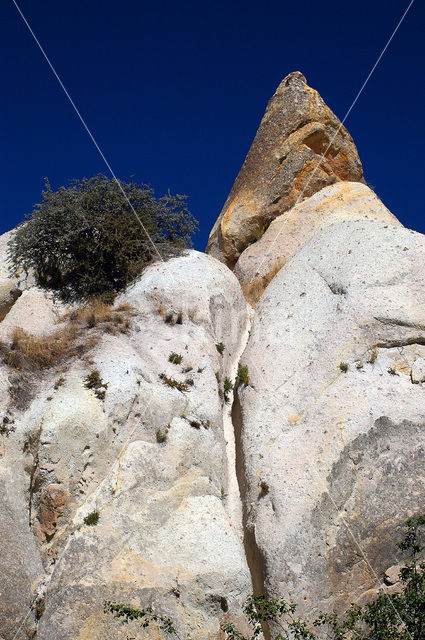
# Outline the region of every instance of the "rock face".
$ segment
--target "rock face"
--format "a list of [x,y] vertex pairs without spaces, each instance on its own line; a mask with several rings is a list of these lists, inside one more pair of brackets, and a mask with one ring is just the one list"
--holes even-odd
[[[251,149],[210,239],[209,251],[220,259],[193,251],[164,263],[153,264],[117,299],[112,309],[79,309],[62,306],[27,280],[9,277],[6,248],[10,233],[0,239],[0,446],[0,576],[0,640],[98,640],[140,636],[136,621],[124,628],[102,609],[106,600],[139,607],[149,605],[173,620],[180,638],[222,640],[221,623],[233,620],[246,635],[242,606],[249,594],[260,591],[295,601],[309,619],[321,611],[342,611],[352,602],[366,602],[381,588],[396,590],[403,558],[395,543],[406,517],[425,513],[425,237],[404,228],[362,181],[362,171],[352,139],[298,72],[285,78],[271,101]],[[239,364],[248,366],[248,374],[231,394]],[[275,218],[259,240],[252,244],[253,233]],[[149,637],[162,638],[158,628],[148,628]],[[319,157],[330,143],[324,163]]]
[[305,77],[299,72],[293,72],[282,81],[269,103],[249,152],[210,235],[206,251],[232,268],[242,251],[259,236],[270,221],[288,210],[303,199],[312,195],[324,187],[339,181],[363,181],[362,167],[352,138],[315,90],[307,86]]
[[4,319],[8,312],[27,285],[25,279],[21,282],[18,276],[12,277],[9,272],[8,249],[8,243],[13,233],[13,230],[0,236],[0,322]]
[[[40,374],[28,409],[19,412],[3,393],[3,415],[8,415],[9,435],[2,435],[3,488],[9,488],[0,519],[7,552],[1,555],[2,589],[0,624],[3,640],[11,640],[21,624],[23,637],[37,628],[37,638],[80,640],[113,636],[121,625],[102,612],[105,599],[141,606],[150,603],[175,620],[183,636],[191,630],[199,639],[217,637],[221,621],[241,614],[241,606],[252,588],[242,542],[241,509],[235,476],[233,435],[222,424],[230,410],[221,393],[224,376],[233,376],[248,318],[248,309],[236,278],[225,266],[204,255],[191,251],[187,256],[150,267],[116,304],[132,306],[132,326],[127,333],[109,330],[87,355]],[[101,390],[87,388],[87,375],[98,370],[102,385]],[[100,514],[97,526],[84,525],[84,517],[95,510]],[[172,351],[183,356],[180,365],[168,361]],[[215,343],[226,342],[225,352],[220,356]],[[3,364],[2,371],[7,381],[9,371]],[[27,291],[35,299],[37,289]],[[64,323],[54,325],[56,333]]]
[[[267,592],[292,597],[310,615],[319,610],[340,610],[382,584],[385,571],[399,561],[394,534],[409,515],[425,512],[425,481],[424,466],[425,406],[422,385],[412,383],[411,373],[425,354],[425,297],[424,274],[417,268],[425,261],[425,238],[420,234],[380,222],[361,220],[336,224],[319,233],[279,271],[259,301],[248,344],[241,361],[249,366],[251,385],[239,389],[242,419],[242,442],[246,479],[247,524],[261,556]],[[259,486],[260,479],[269,485],[268,495],[262,495]]]
[[400,222],[383,204],[370,188],[363,184],[348,182],[340,182],[321,190],[274,220],[261,238],[250,246],[240,255],[234,271],[240,282],[246,298],[254,308],[269,283],[282,266],[318,233],[325,228],[338,222],[363,219],[381,221],[393,225],[401,226]]

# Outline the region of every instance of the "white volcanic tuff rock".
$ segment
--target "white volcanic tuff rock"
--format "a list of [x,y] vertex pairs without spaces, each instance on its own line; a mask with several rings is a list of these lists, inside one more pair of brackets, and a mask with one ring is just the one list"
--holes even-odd
[[27,474],[25,470],[21,452],[15,456],[10,456],[6,459],[9,464],[5,464],[4,450],[5,444],[1,442],[3,450],[0,460],[1,464],[0,475],[0,536],[1,544],[0,617],[0,637],[5,639],[14,638],[17,631],[21,627],[23,633],[34,628],[33,616],[24,619],[33,603],[43,574],[42,563],[38,552],[34,536],[28,525]]
[[19,328],[31,334],[40,335],[55,331],[56,327],[56,323],[60,321],[67,309],[67,306],[58,301],[53,299],[52,295],[43,291],[36,287],[30,287],[22,292],[10,308],[7,314],[0,325],[0,339],[9,339],[14,329]]
[[10,278],[9,265],[7,258],[8,242],[13,232],[9,232],[0,236],[0,322],[9,310],[16,298],[17,294],[18,278]]
[[3,319],[21,293],[23,291],[34,284],[33,278],[22,273],[17,276],[11,276],[9,269],[8,250],[8,243],[12,236],[13,230],[0,236],[0,321]]
[[370,188],[363,184],[354,182],[338,182],[319,191],[274,220],[261,238],[242,253],[237,261],[234,271],[240,282],[247,299],[254,307],[268,284],[281,267],[318,233],[327,227],[345,220],[367,219],[385,222],[393,225],[402,226],[395,216],[389,211]]
[[412,383],[421,383],[425,382],[425,358],[419,358],[413,363],[411,371]]
[[306,84],[306,78],[299,72],[293,72],[284,78],[269,102],[251,147],[221,212],[210,234],[207,251],[233,268],[242,251],[270,221],[292,207],[301,199],[310,196],[336,181],[363,181],[363,171],[353,140],[345,128],[323,101],[319,94]]
[[[241,360],[248,365],[252,384],[239,390],[243,422],[242,438],[247,480],[247,518],[265,565],[266,585],[271,593],[294,598],[311,615],[320,608],[342,608],[366,591],[379,586],[365,556],[379,577],[398,561],[393,532],[410,515],[425,511],[425,408],[423,387],[411,383],[410,371],[414,360],[425,355],[425,291],[423,270],[419,266],[425,263],[425,240],[422,235],[378,222],[364,220],[337,224],[318,234],[277,274],[260,299],[247,347]],[[260,496],[259,480],[268,482],[269,494]],[[349,364],[346,374],[340,367],[340,362]]]
[[[189,252],[186,256],[149,267],[121,299],[133,305],[137,312],[130,335],[105,335],[99,345],[81,361],[73,361],[63,375],[65,382],[54,388],[60,372],[51,372],[38,381],[37,396],[27,411],[15,415],[15,430],[7,437],[4,464],[9,468],[18,461],[28,469],[22,485],[30,488],[29,494],[13,501],[13,508],[22,520],[23,503],[31,505],[30,519],[39,544],[39,553],[33,552],[33,565],[39,566],[42,557],[47,573],[46,607],[39,624],[38,637],[53,640],[101,638],[117,629],[117,623],[102,613],[105,598],[140,605],[153,601],[160,610],[178,620],[181,632],[194,628],[198,638],[216,634],[227,607],[237,613],[252,587],[244,555],[239,519],[221,495],[221,487],[227,494],[232,472],[223,430],[223,409],[215,373],[228,376],[248,321],[248,309],[235,276],[223,265],[203,254]],[[96,368],[107,386],[104,402],[84,386],[84,376]],[[185,394],[160,382],[161,373],[178,381],[193,380]],[[83,517],[96,507],[101,515],[95,528],[82,525]],[[22,587],[24,601],[30,599],[36,584],[28,580]],[[172,350],[184,356],[178,367],[167,360]],[[155,431],[168,429],[166,442],[158,444]],[[226,342],[225,356],[219,354],[214,344]],[[14,576],[9,571],[5,583],[13,584]],[[34,624],[32,615],[28,617],[27,628]],[[15,620],[21,609],[18,599]],[[50,557],[57,561],[50,567]],[[14,636],[8,631],[5,640]]]

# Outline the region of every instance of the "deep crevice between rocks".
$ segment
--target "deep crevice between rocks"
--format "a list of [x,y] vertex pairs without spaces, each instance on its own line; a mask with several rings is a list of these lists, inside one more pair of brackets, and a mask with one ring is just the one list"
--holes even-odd
[[[265,567],[265,559],[256,542],[254,530],[249,527],[248,522],[248,508],[246,496],[247,492],[247,486],[244,457],[242,443],[242,435],[243,427],[241,407],[238,390],[236,387],[234,393],[234,399],[231,414],[234,431],[236,454],[236,475],[238,483],[242,506],[243,545],[248,566],[250,572],[253,591],[255,595],[267,595],[265,583],[266,572]],[[263,633],[266,640],[270,640],[271,636],[268,623],[263,623]]]

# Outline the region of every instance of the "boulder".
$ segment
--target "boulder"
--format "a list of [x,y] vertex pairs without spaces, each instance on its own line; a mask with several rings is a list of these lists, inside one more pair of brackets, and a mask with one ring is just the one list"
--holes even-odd
[[20,295],[19,284],[18,278],[11,276],[9,269],[9,263],[7,255],[8,251],[8,242],[13,234],[13,230],[0,236],[0,323],[6,315],[19,295]]
[[30,334],[39,335],[52,332],[56,329],[55,325],[65,314],[68,307],[62,303],[53,299],[52,295],[36,287],[31,287],[21,292],[10,307],[7,314],[0,324],[0,339],[7,339],[11,337],[14,329],[19,328]]
[[336,181],[363,181],[363,171],[354,142],[348,132],[314,89],[307,85],[305,77],[299,72],[293,72],[283,79],[269,103],[254,140],[230,193],[209,237],[207,252],[233,268],[241,252],[261,234],[268,223],[304,199]]
[[14,230],[5,233],[0,236],[0,322],[4,319],[7,314],[23,291],[35,284],[33,274],[26,274],[21,270],[12,275],[10,271],[10,262],[8,258],[8,243],[13,235]]
[[420,234],[382,222],[364,219],[337,223],[318,234],[283,267],[268,286],[257,307],[250,337],[240,362],[248,366],[250,383],[238,387],[241,416],[241,441],[246,485],[245,517],[256,570],[270,594],[295,600],[307,616],[314,617],[319,610],[340,611],[369,592],[380,588],[386,570],[403,560],[397,545],[405,518],[425,512],[425,481],[424,464],[425,410],[422,387],[411,383],[410,373],[413,363],[425,355],[425,276],[418,267],[425,261],[425,238]]
[[266,287],[282,266],[318,233],[327,227],[338,222],[362,219],[381,221],[393,225],[402,226],[395,216],[388,210],[372,190],[364,184],[352,182],[339,182],[321,190],[274,220],[261,238],[246,249],[240,256],[233,271],[240,282],[246,298],[252,306],[256,305]]

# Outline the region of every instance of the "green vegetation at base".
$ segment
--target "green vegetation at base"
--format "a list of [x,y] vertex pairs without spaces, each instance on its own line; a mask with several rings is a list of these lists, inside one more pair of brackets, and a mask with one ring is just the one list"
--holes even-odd
[[[322,628],[328,640],[425,640],[425,566],[423,538],[423,528],[425,524],[425,515],[407,519],[405,524],[406,530],[404,538],[398,545],[401,550],[407,553],[407,562],[400,572],[400,590],[395,593],[381,592],[374,600],[363,606],[353,605],[340,617],[335,614],[321,614],[311,624],[296,614],[296,604],[280,599],[271,598],[264,595],[253,595],[248,598],[243,608],[244,613],[251,630],[249,634],[244,635],[233,622],[225,622],[222,629],[228,640],[255,640],[262,635],[264,624],[270,629],[279,628],[278,633],[271,635],[272,640],[316,640],[324,635],[317,635],[317,631]],[[104,605],[105,613],[111,614],[123,623],[139,620],[142,629],[154,624],[161,630],[180,640],[184,640],[176,631],[175,624],[170,618],[154,611],[152,605],[139,609],[108,601]],[[187,640],[196,638],[190,631]],[[226,495],[222,487],[222,496]]]

